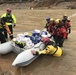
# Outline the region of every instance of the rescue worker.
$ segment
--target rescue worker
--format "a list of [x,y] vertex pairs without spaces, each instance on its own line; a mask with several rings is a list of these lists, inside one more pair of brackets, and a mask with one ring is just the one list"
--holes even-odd
[[[54,32],[55,20],[53,18],[49,19],[51,18],[46,18],[46,20],[47,22],[45,27],[50,34],[52,35]],[[50,39],[52,37],[51,35]]]
[[50,18],[46,18],[46,26],[45,27],[48,32],[50,32],[50,27],[49,29],[50,23]]
[[60,57],[62,54],[62,49],[58,46],[57,45],[54,41],[52,41],[47,37],[44,38],[43,37],[41,41],[45,44],[46,48],[43,50],[37,51],[33,50],[31,51],[33,55],[34,54],[35,55],[48,54],[52,56]]
[[11,33],[7,24],[6,23],[7,19],[5,17],[1,17],[3,18],[0,18],[0,39],[1,43],[5,43],[6,41],[5,35],[2,33],[5,32],[5,28],[7,30],[8,34],[9,34],[11,39],[13,39],[13,35]]
[[57,44],[61,47],[63,47],[64,40],[66,39],[67,33],[67,32],[61,20],[60,19],[56,19],[55,23],[56,21],[56,28],[54,32],[54,39]]
[[[16,25],[16,18],[14,14],[12,14],[12,10],[9,8],[8,7],[6,11],[8,11],[1,16],[2,17],[6,17],[7,21],[7,24],[12,34],[13,34],[13,27],[17,26]],[[4,33],[6,38],[8,39],[8,36],[6,31],[5,33]]]
[[50,20],[50,24],[49,28],[51,36],[50,37],[50,38],[53,37],[53,36],[55,29],[56,26],[55,21],[52,17]]
[[71,32],[71,25],[70,20],[69,20],[67,15],[65,14],[64,13],[62,21],[64,25],[65,29],[66,28],[67,33],[66,40],[68,38],[68,34],[72,33]]

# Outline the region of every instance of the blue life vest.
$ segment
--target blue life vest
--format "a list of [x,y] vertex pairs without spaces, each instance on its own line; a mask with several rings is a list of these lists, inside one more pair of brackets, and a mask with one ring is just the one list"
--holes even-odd
[[33,33],[31,37],[30,38],[34,44],[36,44],[40,42],[41,41],[41,37],[40,33]]

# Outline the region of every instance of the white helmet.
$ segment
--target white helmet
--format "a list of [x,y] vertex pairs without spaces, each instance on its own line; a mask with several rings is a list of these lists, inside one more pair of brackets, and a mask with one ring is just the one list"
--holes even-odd
[[40,35],[40,30],[36,29],[32,32],[32,36],[37,37],[41,36]]
[[43,29],[41,33],[41,36],[44,37],[50,37],[51,36],[46,29]]
[[35,33],[40,33],[40,30],[36,29],[32,32]]

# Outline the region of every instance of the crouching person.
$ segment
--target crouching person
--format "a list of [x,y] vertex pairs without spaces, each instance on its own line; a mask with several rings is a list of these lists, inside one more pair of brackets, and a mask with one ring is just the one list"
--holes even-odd
[[62,54],[62,49],[58,46],[57,46],[55,42],[51,41],[49,38],[45,37],[44,39],[43,37],[41,41],[45,44],[46,48],[43,50],[38,51],[40,52],[34,50],[30,51],[33,52],[31,53],[35,55],[48,54],[52,56],[60,57]]
[[5,17],[1,18],[0,19],[0,39],[1,43],[5,43],[6,41],[5,35],[2,33],[5,32],[5,28],[6,29],[8,33],[12,40],[13,38],[13,36],[10,31],[7,25],[6,24],[6,18]]

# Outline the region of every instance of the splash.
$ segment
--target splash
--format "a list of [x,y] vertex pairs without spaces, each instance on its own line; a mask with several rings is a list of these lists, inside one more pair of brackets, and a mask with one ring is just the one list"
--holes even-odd
[[76,16],[76,13],[73,14],[68,17],[68,18],[72,18]]

